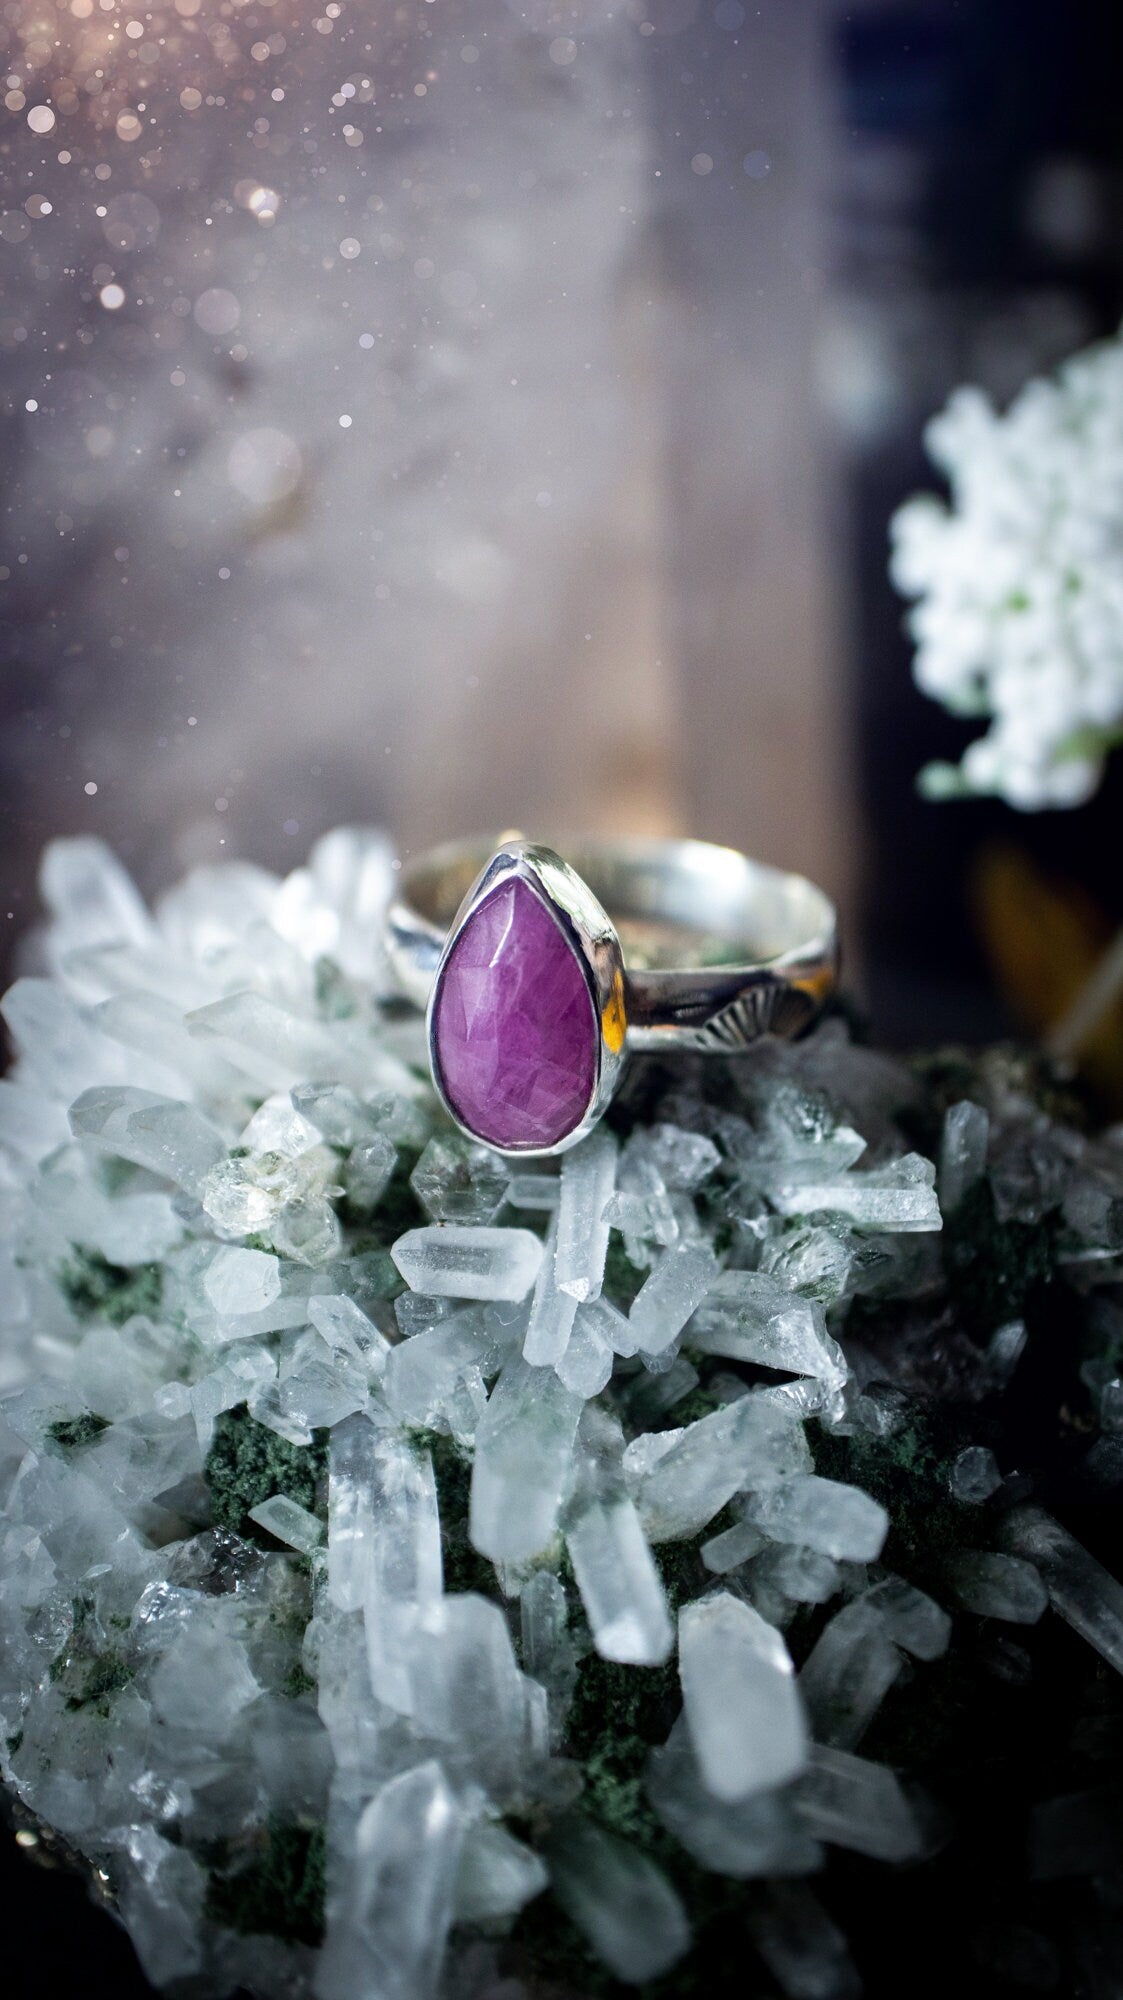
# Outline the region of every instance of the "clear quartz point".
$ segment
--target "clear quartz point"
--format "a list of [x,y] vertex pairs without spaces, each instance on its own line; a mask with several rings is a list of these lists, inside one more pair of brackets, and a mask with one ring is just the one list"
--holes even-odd
[[1035,1565],[1047,1591],[1050,1602],[1061,1617],[1117,1671],[1123,1673],[1123,1586],[1072,1536],[1042,1509],[1032,1505],[1014,1509],[1005,1519],[1002,1538],[1005,1548]]
[[610,1230],[605,1213],[613,1189],[618,1149],[615,1137],[603,1125],[565,1155],[562,1161],[554,1262],[556,1287],[579,1302],[595,1298],[601,1291]]
[[720,1268],[717,1258],[709,1243],[699,1242],[666,1250],[641,1288],[633,1304],[629,1317],[632,1335],[640,1352],[659,1355],[669,1346],[704,1299]]
[[127,1086],[93,1087],[80,1095],[70,1108],[70,1125],[76,1136],[91,1140],[109,1152],[172,1181],[190,1193],[198,1193],[209,1172],[226,1153],[220,1134],[198,1110],[186,1103]]
[[553,1890],[564,1910],[617,1978],[635,1986],[665,1974],[683,1955],[690,1944],[689,1925],[678,1896],[660,1869],[642,1852],[582,1816],[572,1815],[555,1831],[547,1846],[547,1861]]
[[819,1839],[883,1861],[904,1861],[918,1857],[923,1846],[920,1826],[895,1774],[890,1769],[837,1748],[815,1745],[811,1750],[809,1768],[800,1783],[795,1806],[807,1826]]
[[378,1996],[378,2000],[429,2000],[436,1990],[454,1909],[464,1827],[463,1812],[437,1761],[430,1759],[387,1779],[356,1819],[344,1811],[328,1818],[329,1890],[326,1939],[314,1977],[318,2000],[355,2000],[358,1995]]
[[746,1603],[723,1591],[683,1607],[679,1619],[679,1663],[687,1722],[705,1785],[720,1800],[735,1801],[789,1782],[804,1766],[807,1755],[807,1732],[791,1659],[781,1634]]
[[473,1225],[448,1224],[414,1228],[396,1240],[390,1254],[411,1289],[427,1295],[471,1299],[522,1300],[534,1284],[542,1259],[542,1242],[531,1231]]
[[974,1615],[1022,1624],[1036,1624],[1048,1606],[1049,1597],[1040,1572],[1034,1563],[1015,1555],[979,1549],[960,1549],[947,1559],[946,1572],[951,1591],[957,1604]]
[[566,1389],[552,1370],[533,1368],[522,1360],[507,1363],[495,1383],[477,1429],[471,1486],[470,1531],[474,1547],[494,1561],[521,1562],[542,1553],[556,1531],[561,1504],[573,1471],[573,1448],[583,1400]]

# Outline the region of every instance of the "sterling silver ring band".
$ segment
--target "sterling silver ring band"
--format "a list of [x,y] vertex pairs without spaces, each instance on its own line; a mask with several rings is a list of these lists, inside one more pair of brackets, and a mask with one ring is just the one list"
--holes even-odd
[[686,839],[580,840],[567,845],[565,859],[547,847],[510,835],[445,844],[404,861],[389,918],[390,959],[403,994],[428,1010],[430,1056],[437,1090],[462,1130],[502,1151],[541,1155],[564,1151],[592,1129],[610,1100],[626,1053],[640,1051],[729,1053],[767,1033],[790,1037],[810,1023],[834,988],[838,964],[837,917],[829,897],[804,878],[751,860],[732,849]]

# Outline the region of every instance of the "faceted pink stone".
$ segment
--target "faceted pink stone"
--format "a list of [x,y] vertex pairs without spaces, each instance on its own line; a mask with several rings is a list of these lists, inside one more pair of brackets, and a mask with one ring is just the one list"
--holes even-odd
[[434,1050],[445,1095],[462,1123],[486,1142],[502,1150],[546,1149],[564,1138],[582,1120],[594,1091],[599,1027],[582,963],[546,906],[526,883],[516,878],[497,888],[465,923],[443,967],[434,1009]]

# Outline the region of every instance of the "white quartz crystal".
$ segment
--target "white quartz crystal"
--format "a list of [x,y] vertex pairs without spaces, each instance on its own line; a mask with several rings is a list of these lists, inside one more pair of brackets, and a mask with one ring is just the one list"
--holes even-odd
[[1048,1594],[1037,1566],[1022,1557],[978,1549],[960,1549],[948,1558],[946,1571],[950,1587],[957,1604],[978,1616],[996,1618],[1015,1623],[1035,1624],[1049,1605]]
[[64,1142],[69,1137],[69,1129],[63,1106],[42,1092],[5,1078],[0,1080],[0,1144],[12,1152],[35,1162]]
[[333,1823],[329,1818],[329,1871],[328,1931],[314,1981],[319,2000],[359,2000],[359,1995],[384,2000],[427,2000],[436,1988],[454,1909],[464,1825],[463,1814],[438,1762],[432,1759],[387,1779],[353,1823],[350,1813],[338,1814],[339,1853],[334,1854]]
[[779,1481],[755,1496],[752,1518],[775,1539],[801,1544],[837,1558],[861,1562],[874,1560],[880,1554],[888,1528],[888,1516],[883,1505],[858,1488],[809,1474]]
[[0,1001],[0,1008],[19,1059],[19,1081],[59,1101],[64,1108],[90,1084],[142,1087],[159,1094],[175,1086],[174,1072],[158,1061],[131,1056],[95,1026],[88,1012],[67,991],[45,978],[18,978]]
[[861,1739],[903,1666],[901,1651],[894,1642],[885,1615],[864,1595],[845,1605],[827,1622],[801,1668],[799,1679],[801,1692],[814,1734],[820,1742],[852,1749]]
[[507,1617],[499,1605],[471,1592],[448,1596],[419,1622],[408,1645],[412,1724],[425,1738],[440,1742],[447,1771],[462,1782],[471,1779],[486,1784],[501,1803],[515,1794],[534,1730],[532,1686],[518,1668]]
[[70,1125],[77,1137],[89,1139],[104,1149],[172,1181],[191,1193],[198,1192],[207,1174],[225,1153],[221,1135],[194,1106],[128,1086],[93,1087],[80,1095],[70,1108]]
[[807,1757],[806,1729],[792,1663],[782,1636],[747,1604],[723,1591],[685,1606],[679,1616],[679,1665],[687,1723],[705,1785],[719,1800],[736,1801],[786,1783],[802,1769]]
[[473,1546],[495,1561],[521,1562],[545,1550],[556,1530],[561,1503],[572,1476],[574,1440],[583,1400],[566,1389],[552,1370],[533,1368],[522,1359],[507,1364],[499,1375],[477,1429],[471,1488],[470,1529]]
[[516,1171],[510,1175],[507,1186],[507,1200],[512,1207],[550,1213],[557,1209],[560,1192],[560,1179],[558,1175],[544,1172]]
[[547,1886],[547,1870],[540,1856],[509,1832],[502,1822],[486,1818],[475,1821],[465,1832],[456,1882],[454,1911],[457,1922],[487,1924],[514,1915]]
[[264,1311],[281,1293],[281,1275],[276,1256],[256,1250],[230,1247],[219,1250],[207,1269],[203,1282],[207,1298],[218,1314],[237,1316]]
[[397,1162],[397,1149],[387,1134],[376,1131],[371,1138],[361,1141],[350,1149],[341,1174],[350,1207],[361,1213],[370,1213],[376,1209],[392,1178]]
[[642,1152],[658,1173],[668,1189],[683,1192],[692,1192],[711,1176],[720,1163],[721,1155],[711,1139],[663,1121],[649,1128],[638,1128],[629,1144]]
[[189,1032],[209,1041],[228,1062],[255,1084],[271,1092],[286,1091],[310,1077],[364,1088],[376,1081],[411,1094],[416,1086],[407,1069],[384,1051],[367,1051],[365,1058],[361,1044],[344,1031],[332,1033],[261,992],[245,991],[227,996],[187,1015]]
[[649,1539],[654,1542],[682,1538],[700,1532],[738,1490],[768,1488],[772,1482],[801,1471],[811,1458],[797,1409],[757,1390],[680,1429],[652,1434],[632,1441],[624,1455],[624,1471]]
[[275,1191],[261,1182],[243,1160],[223,1158],[206,1174],[199,1191],[202,1208],[220,1234],[228,1236],[242,1236],[266,1230],[277,1216],[282,1201]]
[[832,1559],[814,1550],[796,1545],[772,1544],[762,1562],[753,1568],[753,1585],[760,1581],[767,1565],[769,1579],[783,1596],[795,1603],[825,1603],[835,1595],[840,1586],[840,1565]]
[[554,1256],[557,1289],[579,1301],[596,1297],[601,1289],[610,1228],[604,1213],[613,1189],[618,1146],[611,1132],[602,1125],[562,1157],[556,1243]]
[[717,1257],[709,1243],[689,1243],[665,1251],[641,1288],[628,1316],[638,1351],[658,1356],[674,1340],[705,1296],[720,1268]]
[[164,1652],[150,1679],[154,1713],[167,1728],[208,1739],[224,1740],[260,1691],[242,1642],[228,1629],[229,1620],[196,1620],[186,1626]]
[[542,1259],[542,1242],[528,1230],[449,1224],[414,1228],[397,1239],[390,1253],[410,1288],[427,1295],[463,1298],[521,1300],[534,1284]]
[[980,1180],[986,1165],[989,1125],[988,1115],[982,1107],[967,1099],[950,1106],[945,1116],[938,1163],[938,1190],[941,1209],[949,1216],[955,1213],[966,1193]]
[[1123,1586],[1082,1545],[1042,1509],[1031,1505],[1014,1509],[1003,1524],[1003,1547],[1036,1565],[1054,1610],[1117,1671],[1123,1674]]
[[762,1531],[750,1522],[740,1521],[702,1544],[700,1552],[703,1563],[714,1574],[726,1574],[742,1565],[758,1554],[766,1545],[766,1539]]
[[328,1294],[308,1297],[308,1318],[332,1350],[349,1355],[362,1362],[372,1376],[382,1376],[392,1347],[390,1343],[352,1298],[344,1294]]
[[334,1426],[329,1445],[328,1521],[328,1577],[331,1599],[342,1611],[357,1611],[365,1604],[373,1560],[375,1481],[374,1456],[376,1437],[374,1426],[365,1418],[355,1414]]
[[801,1091],[795,1082],[784,1082],[764,1101],[751,1128],[735,1115],[725,1115],[719,1129],[735,1163],[738,1182],[745,1191],[763,1191],[774,1204],[778,1195],[804,1185],[811,1187],[845,1172],[866,1152],[866,1140],[854,1127],[839,1122],[821,1098]]
[[995,1387],[1003,1387],[1010,1380],[1026,1347],[1029,1332],[1023,1319],[1014,1319],[997,1328],[987,1344],[986,1353],[987,1372]]
[[792,1215],[823,1211],[847,1217],[859,1227],[908,1232],[938,1230],[942,1221],[936,1193],[934,1167],[919,1154],[910,1154],[888,1165],[849,1173],[836,1180],[788,1182],[772,1192],[771,1199],[780,1213]]
[[748,1917],[749,1931],[757,1950],[788,2000],[858,2000],[863,1984],[848,1951],[843,1933],[807,1883],[775,1881],[751,1908]]
[[402,1422],[452,1433],[463,1438],[473,1435],[486,1402],[485,1374],[492,1375],[511,1352],[510,1329],[490,1327],[481,1306],[468,1306],[387,1350],[384,1380],[386,1401]]
[[829,1307],[847,1295],[858,1260],[858,1243],[844,1223],[833,1219],[831,1223],[803,1221],[764,1244],[759,1267],[762,1273],[778,1279],[791,1290],[814,1300],[824,1307]]
[[628,1316],[603,1295],[585,1302],[579,1309],[579,1320],[582,1327],[597,1336],[610,1347],[614,1354],[628,1359],[639,1352]]
[[373,1440],[373,1461],[367,1496],[369,1525],[362,1523],[366,1552],[364,1602],[365,1628],[372,1689],[378,1700],[401,1714],[411,1714],[416,1696],[411,1667],[413,1641],[423,1621],[438,1611],[442,1594],[442,1559],[439,1514],[433,1469],[429,1453],[398,1432],[377,1430]]
[[666,1877],[646,1855],[582,1816],[573,1815],[558,1827],[547,1847],[547,1860],[552,1886],[563,1908],[617,1978],[635,1986],[656,1978],[669,1970],[689,1947],[690,1930],[682,1905]]
[[239,1138],[239,1145],[252,1153],[279,1153],[295,1159],[320,1143],[320,1135],[315,1126],[294,1107],[290,1093],[278,1093],[264,1100],[247,1123]]
[[507,1197],[508,1175],[501,1158],[489,1149],[455,1135],[429,1139],[410,1177],[410,1185],[434,1222],[492,1224]]
[[797,1374],[804,1374],[835,1382],[841,1381],[847,1371],[836,1342],[828,1334],[822,1308],[814,1301],[796,1294],[774,1277],[762,1272],[733,1270],[717,1274],[688,1327],[690,1347]]
[[380,1131],[380,1121],[373,1106],[362,1101],[352,1090],[337,1082],[301,1082],[294,1085],[288,1096],[295,1110],[325,1139],[344,1150],[349,1150],[359,1142],[373,1139]]
[[769,1875],[797,1875],[818,1866],[822,1850],[794,1809],[792,1787],[760,1792],[734,1802],[719,1799],[704,1783],[684,1715],[679,1716],[665,1745],[653,1752],[648,1762],[647,1791],[659,1820],[699,1865],[739,1880]]
[[969,1446],[957,1454],[949,1470],[948,1484],[954,1498],[966,1504],[978,1504],[989,1498],[1001,1484],[1001,1475],[994,1455],[989,1449],[979,1446]]
[[624,1492],[593,1496],[576,1505],[565,1526],[565,1538],[578,1587],[598,1653],[606,1659],[640,1665],[659,1665],[671,1651],[674,1635],[663,1586],[633,1502]]
[[249,1510],[249,1517],[274,1537],[303,1554],[308,1554],[323,1540],[323,1526],[319,1519],[302,1506],[283,1495],[276,1495]]
[[800,1783],[795,1806],[808,1827],[819,1839],[879,1859],[899,1862],[917,1857],[922,1848],[920,1824],[892,1770],[838,1748],[815,1745],[811,1750],[809,1768]]
[[333,1359],[326,1354],[319,1336],[310,1331],[285,1335],[280,1348],[277,1383],[249,1403],[254,1415],[297,1443],[309,1443],[317,1429],[329,1429],[350,1414],[367,1406],[370,1378],[361,1364],[341,1355]]
[[647,1133],[638,1127],[628,1138],[617,1172],[616,1188],[605,1210],[605,1218],[623,1234],[626,1253],[640,1267],[651,1262],[652,1246],[666,1247],[678,1241],[681,1233],[681,1212],[646,1141]]
[[43,901],[55,922],[56,934],[65,937],[68,951],[78,951],[102,944],[146,945],[156,937],[155,926],[134,883],[109,846],[98,838],[86,836],[51,840],[44,848],[39,867],[39,886]]
[[559,1288],[556,1277],[557,1224],[554,1220],[547,1235],[544,1252],[536,1280],[523,1348],[524,1358],[534,1366],[554,1365],[564,1356],[571,1335],[578,1304],[577,1296]]
[[208,1879],[202,1867],[183,1847],[163,1838],[151,1825],[132,1825],[114,1837],[114,1874],[118,1883],[119,1907],[147,1978],[156,1986],[170,1985],[199,1973],[203,1960],[202,1917]]
[[326,953],[349,977],[380,983],[385,973],[384,954],[385,914],[394,884],[393,849],[386,835],[375,828],[346,826],[332,829],[313,844],[306,867],[296,869],[281,885],[273,906],[273,920],[279,932],[308,955]]
[[948,1647],[951,1631],[951,1620],[948,1614],[931,1596],[898,1577],[889,1574],[863,1592],[861,1600],[880,1616],[891,1639],[915,1659],[932,1660],[942,1656]]
[[327,1201],[316,1195],[298,1197],[284,1203],[270,1227],[271,1241],[281,1255],[311,1268],[319,1268],[333,1261],[343,1248],[342,1232],[338,1219]]
[[236,1073],[215,1050],[200,1043],[185,1027],[181,1006],[174,1001],[147,991],[130,991],[114,994],[91,1010],[90,1022],[103,1034],[170,1072],[175,1077],[179,1093],[197,1093],[206,1100],[229,1096],[238,1092],[241,1083]]
[[611,1339],[604,1329],[604,1316],[594,1310],[603,1302],[596,1300],[578,1310],[564,1351],[555,1363],[558,1376],[567,1388],[586,1399],[597,1396],[606,1386],[612,1376],[615,1354]]
[[569,1630],[567,1594],[560,1577],[548,1567],[537,1567],[525,1582],[520,1595],[519,1608],[523,1664],[525,1669],[549,1694],[552,1740],[559,1739],[577,1677],[578,1649]]

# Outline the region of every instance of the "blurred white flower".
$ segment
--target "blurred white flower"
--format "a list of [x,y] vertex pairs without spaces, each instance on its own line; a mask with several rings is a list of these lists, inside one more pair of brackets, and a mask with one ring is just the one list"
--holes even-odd
[[893,518],[891,576],[901,593],[916,600],[908,621],[917,646],[914,669],[918,685],[954,713],[991,717],[989,731],[970,745],[960,765],[933,764],[921,776],[929,796],[992,793],[1021,809],[1080,805],[1100,783],[1106,752],[1123,738],[1123,335],[1075,355],[1051,380],[1032,379],[1002,416],[978,389],[960,388],[925,433],[929,454],[950,482],[950,506],[932,496],[915,496]]

